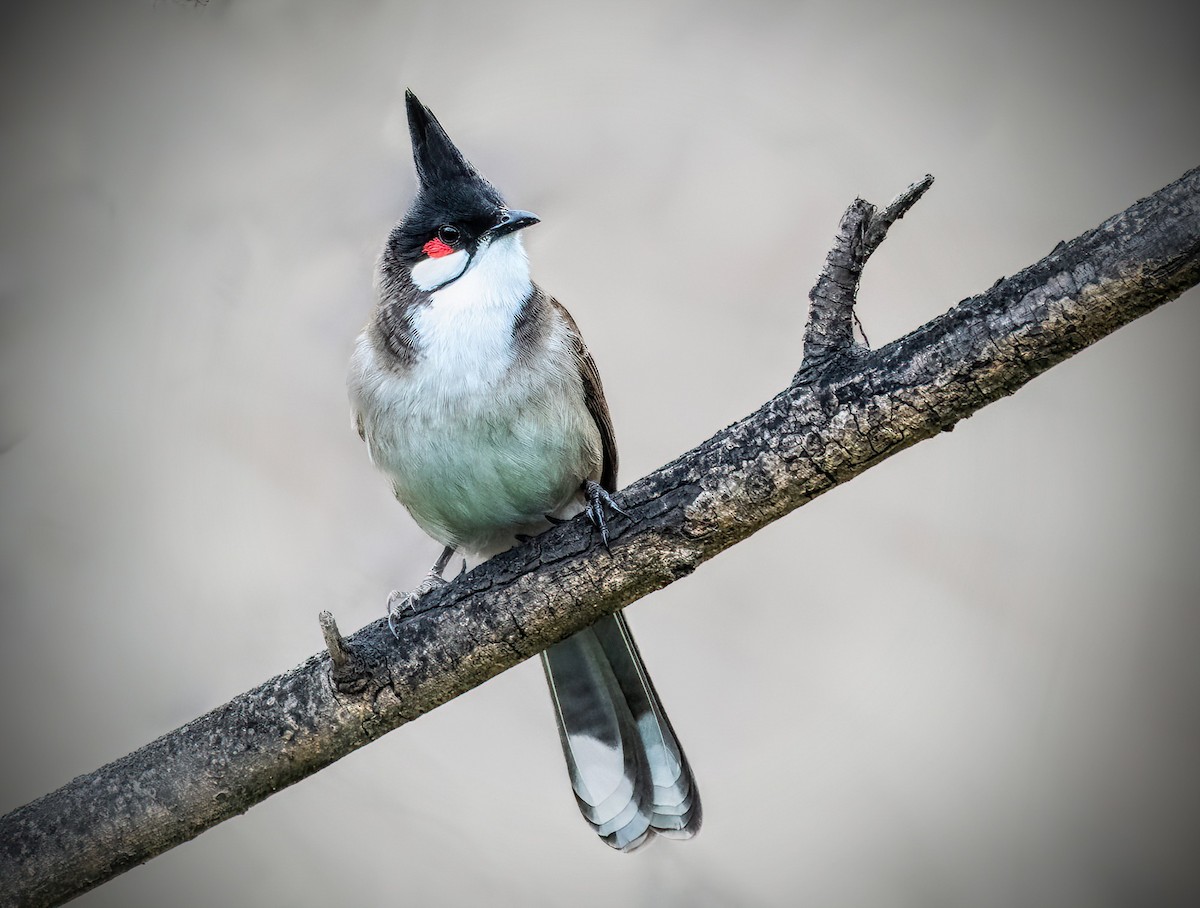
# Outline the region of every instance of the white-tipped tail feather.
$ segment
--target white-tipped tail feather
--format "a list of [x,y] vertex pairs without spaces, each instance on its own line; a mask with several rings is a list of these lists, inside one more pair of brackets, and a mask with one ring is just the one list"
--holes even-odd
[[702,814],[698,792],[685,756],[649,678],[623,615],[619,612],[543,652],[542,659],[554,705],[569,774],[581,813],[606,843],[621,851],[632,851],[658,834],[673,838],[689,838],[699,830]]

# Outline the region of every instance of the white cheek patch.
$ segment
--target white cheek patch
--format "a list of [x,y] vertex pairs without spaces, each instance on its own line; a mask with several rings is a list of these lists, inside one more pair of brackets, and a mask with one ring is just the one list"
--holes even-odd
[[465,270],[469,261],[469,257],[464,249],[448,255],[424,258],[413,266],[411,273],[413,281],[421,290],[428,291],[434,290],[459,277]]

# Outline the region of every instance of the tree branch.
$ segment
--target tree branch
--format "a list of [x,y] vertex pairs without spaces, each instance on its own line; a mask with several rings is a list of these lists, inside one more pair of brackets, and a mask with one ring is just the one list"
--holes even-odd
[[810,293],[810,315],[804,338],[803,361],[806,377],[817,367],[855,349],[853,334],[854,306],[861,274],[867,260],[883,241],[890,226],[910,209],[933,183],[933,177],[928,175],[913,184],[881,211],[861,198],[855,200],[842,217],[834,242],[818,281]]
[[849,207],[813,293],[802,367],[789,387],[749,416],[626,489],[619,501],[636,519],[615,518],[611,555],[598,545],[582,517],[559,526],[424,597],[393,639],[382,619],[345,639],[328,612],[320,620],[328,650],[133,753],[0,818],[0,893],[5,904],[41,905],[64,901],[207,829],[614,611],[681,577],[734,543],[902,449],[945,430],[1054,365],[1200,282],[1200,168],[1013,275],[877,352],[853,342],[853,306],[863,265],[887,232],[932,183],[926,176],[881,211],[860,199]]

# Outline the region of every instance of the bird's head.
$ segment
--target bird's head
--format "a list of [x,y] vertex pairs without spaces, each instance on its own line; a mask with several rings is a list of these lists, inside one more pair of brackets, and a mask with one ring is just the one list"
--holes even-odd
[[[408,270],[415,285],[422,290],[435,291],[458,279],[486,254],[504,247],[524,258],[514,233],[539,221],[531,212],[509,209],[497,189],[480,174],[459,151],[431,111],[409,90],[406,94],[408,120],[419,187],[411,207],[389,236],[386,254]],[[501,244],[497,241],[512,235],[512,241]]]

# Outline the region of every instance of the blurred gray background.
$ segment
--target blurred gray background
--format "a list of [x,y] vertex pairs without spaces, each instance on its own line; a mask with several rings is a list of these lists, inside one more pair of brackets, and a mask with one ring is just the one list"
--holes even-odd
[[[798,365],[806,297],[843,208],[858,194],[881,203],[928,171],[938,180],[869,264],[860,313],[873,345],[894,339],[1200,164],[1195,31],[1179,4],[913,3],[355,3],[215,2],[202,14],[164,2],[6,4],[0,60],[0,444],[0,632],[3,811],[30,800],[166,732],[320,649],[317,611],[332,608],[346,632],[381,616],[388,590],[414,584],[438,552],[392,499],[350,426],[342,379],[351,345],[371,306],[373,258],[414,189],[402,95],[411,86],[509,201],[544,218],[526,237],[536,279],[571,307],[601,368],[616,422],[626,484],[684,451],[775,394]],[[836,490],[630,610],[643,649],[702,785],[707,827],[694,843],[661,842],[631,858],[608,852],[577,817],[538,664],[528,663],[78,901],[82,905],[609,905],[1077,906],[1196,904],[1200,896],[1200,597],[1196,290],[959,425]]]

